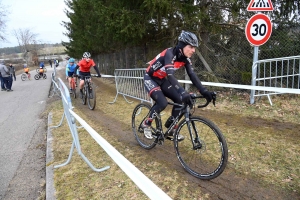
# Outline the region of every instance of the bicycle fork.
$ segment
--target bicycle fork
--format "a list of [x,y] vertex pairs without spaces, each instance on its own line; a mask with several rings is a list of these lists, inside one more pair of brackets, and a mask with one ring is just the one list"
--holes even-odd
[[185,118],[187,126],[190,136],[193,146],[193,150],[198,150],[202,148],[202,144],[201,144],[199,136],[199,131],[198,133],[197,127],[196,127],[194,122],[190,120],[190,113],[188,112],[185,113]]

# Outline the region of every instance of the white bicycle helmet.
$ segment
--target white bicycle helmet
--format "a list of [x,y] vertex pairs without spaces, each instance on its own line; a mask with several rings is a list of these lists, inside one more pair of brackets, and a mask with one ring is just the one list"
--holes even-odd
[[83,58],[90,58],[91,56],[92,55],[88,52],[84,52],[83,54]]

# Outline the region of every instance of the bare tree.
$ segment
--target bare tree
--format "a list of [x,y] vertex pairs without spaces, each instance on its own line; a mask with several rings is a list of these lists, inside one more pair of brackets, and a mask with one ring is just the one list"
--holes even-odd
[[36,65],[37,59],[37,53],[39,48],[38,45],[37,34],[31,32],[30,29],[26,28],[28,29],[22,29],[14,30],[13,33],[17,40],[20,48],[23,53],[23,57],[26,62],[27,66],[28,64],[29,57],[31,53],[31,55]]
[[6,21],[6,15],[7,11],[5,7],[1,2],[1,0],[0,1],[0,41],[7,41],[5,37]]

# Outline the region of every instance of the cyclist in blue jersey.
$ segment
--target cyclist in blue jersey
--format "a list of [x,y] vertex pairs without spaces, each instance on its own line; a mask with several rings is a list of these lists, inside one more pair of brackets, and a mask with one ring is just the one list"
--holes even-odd
[[[75,71],[77,65],[75,64],[75,60],[74,58],[70,58],[68,61],[68,64],[66,66],[66,78],[67,78],[69,83],[70,93],[72,93],[73,92],[71,86],[71,79]],[[77,83],[77,80],[74,82]]]
[[45,68],[44,63],[45,62],[40,62],[39,69],[40,67],[39,72],[40,77],[43,77],[44,71],[44,66]]

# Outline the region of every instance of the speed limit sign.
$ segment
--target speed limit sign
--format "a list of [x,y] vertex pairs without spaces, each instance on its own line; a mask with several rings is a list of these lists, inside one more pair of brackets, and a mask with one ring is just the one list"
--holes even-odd
[[271,35],[272,29],[272,25],[270,20],[268,16],[260,13],[251,17],[246,26],[245,32],[247,40],[253,45],[255,46],[259,46],[267,42]]

